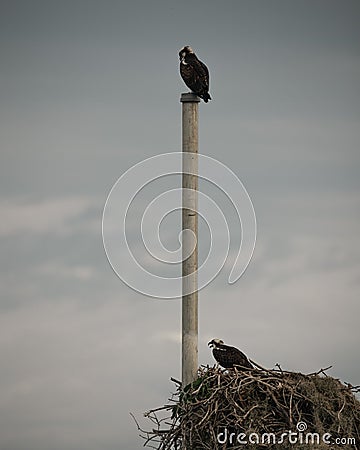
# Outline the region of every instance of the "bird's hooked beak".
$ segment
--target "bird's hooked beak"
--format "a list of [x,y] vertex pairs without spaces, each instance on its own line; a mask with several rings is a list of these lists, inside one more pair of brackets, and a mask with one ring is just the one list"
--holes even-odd
[[209,341],[207,345],[211,348],[214,347],[214,343],[212,339],[210,342]]

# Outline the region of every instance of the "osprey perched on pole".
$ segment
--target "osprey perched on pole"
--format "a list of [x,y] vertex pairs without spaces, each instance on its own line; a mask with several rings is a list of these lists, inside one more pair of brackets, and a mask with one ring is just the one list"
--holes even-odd
[[199,60],[193,51],[190,46],[186,46],[181,49],[179,53],[180,63],[180,72],[181,76],[185,83],[191,90],[195,94],[201,98],[207,103],[211,98],[209,92],[209,73],[208,69],[204,63]]
[[248,359],[246,355],[236,348],[231,346],[225,345],[223,341],[219,339],[213,339],[207,344],[212,348],[212,352],[215,359],[222,367],[227,369],[232,368],[235,366],[238,366],[243,369],[252,369],[254,368]]

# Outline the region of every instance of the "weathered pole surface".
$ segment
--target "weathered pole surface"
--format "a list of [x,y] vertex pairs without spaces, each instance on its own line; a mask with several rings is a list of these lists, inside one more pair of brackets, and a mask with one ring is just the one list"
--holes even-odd
[[[197,275],[198,263],[198,218],[197,214],[198,202],[197,192],[198,188],[198,106],[200,99],[193,93],[183,93],[180,100],[182,104],[182,150],[183,154],[182,163],[182,228],[183,232],[182,249],[183,253],[182,272],[182,381],[183,388],[197,378],[198,360],[198,279]],[[195,242],[195,249],[191,252]]]

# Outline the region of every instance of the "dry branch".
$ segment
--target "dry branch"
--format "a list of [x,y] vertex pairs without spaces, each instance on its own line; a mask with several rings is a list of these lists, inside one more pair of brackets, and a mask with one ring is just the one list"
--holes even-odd
[[[199,368],[197,380],[183,389],[179,382],[174,380],[177,388],[175,395],[176,401],[172,400],[173,404],[150,410],[146,415],[156,428],[149,431],[142,430],[134,418],[146,446],[160,450],[198,450],[251,449],[258,450],[267,448],[278,449],[290,448],[295,450],[304,449],[326,449],[339,448],[320,441],[318,445],[279,443],[281,435],[288,432],[302,434],[305,440],[306,433],[317,433],[321,439],[324,434],[329,433],[333,441],[337,438],[354,438],[350,445],[341,445],[342,450],[355,450],[360,448],[360,403],[353,394],[359,391],[359,387],[345,384],[327,375],[324,369],[308,375],[300,373],[283,371],[280,367],[276,370],[258,369],[244,371],[237,369],[227,371],[217,367],[203,366]],[[241,432],[247,437],[252,433],[258,435],[258,441],[246,445],[237,443],[236,438]],[[226,429],[227,437],[233,432],[235,441],[219,442],[219,432],[224,437]],[[265,443],[260,439],[264,436],[273,436],[276,440]],[[297,428],[300,422],[305,423],[305,431]],[[157,416],[161,410],[166,417]]]

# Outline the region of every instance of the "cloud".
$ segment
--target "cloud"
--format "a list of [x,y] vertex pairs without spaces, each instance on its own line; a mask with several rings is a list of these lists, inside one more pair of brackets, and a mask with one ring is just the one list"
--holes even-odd
[[60,263],[55,261],[51,261],[39,266],[35,268],[35,272],[40,276],[48,276],[71,280],[71,279],[87,281],[91,279],[95,275],[95,271],[93,267],[84,265],[75,265],[71,266]]
[[[166,399],[167,391],[170,387],[168,380],[170,375],[178,376],[174,367],[178,358],[178,343],[173,341],[175,333],[168,328],[169,332],[152,337],[153,330],[164,322],[172,322],[174,327],[178,322],[171,318],[174,308],[154,302],[139,302],[130,292],[126,295],[134,300],[133,307],[126,307],[123,299],[108,301],[95,307],[86,307],[74,297],[63,298],[60,302],[50,303],[45,300],[9,311],[0,317],[1,334],[0,341],[0,350],[2,357],[2,380],[0,387],[2,424],[1,449],[4,442],[8,442],[9,448],[29,438],[34,448],[47,449],[48,439],[52,437],[52,448],[61,448],[62,432],[69,448],[86,448],[90,440],[124,442],[129,435],[136,436],[136,429],[129,416],[129,411],[143,411]],[[75,425],[76,433],[70,433]]]
[[[32,233],[41,234],[46,233],[65,234],[77,230],[76,221],[90,209],[96,206],[97,200],[92,197],[80,196],[71,196],[63,198],[56,198],[38,201],[30,200],[23,198],[11,201],[7,199],[0,199],[0,208],[2,220],[0,222],[0,237],[10,236],[22,233]],[[90,224],[84,221],[81,226],[89,229],[95,225],[92,221]]]

